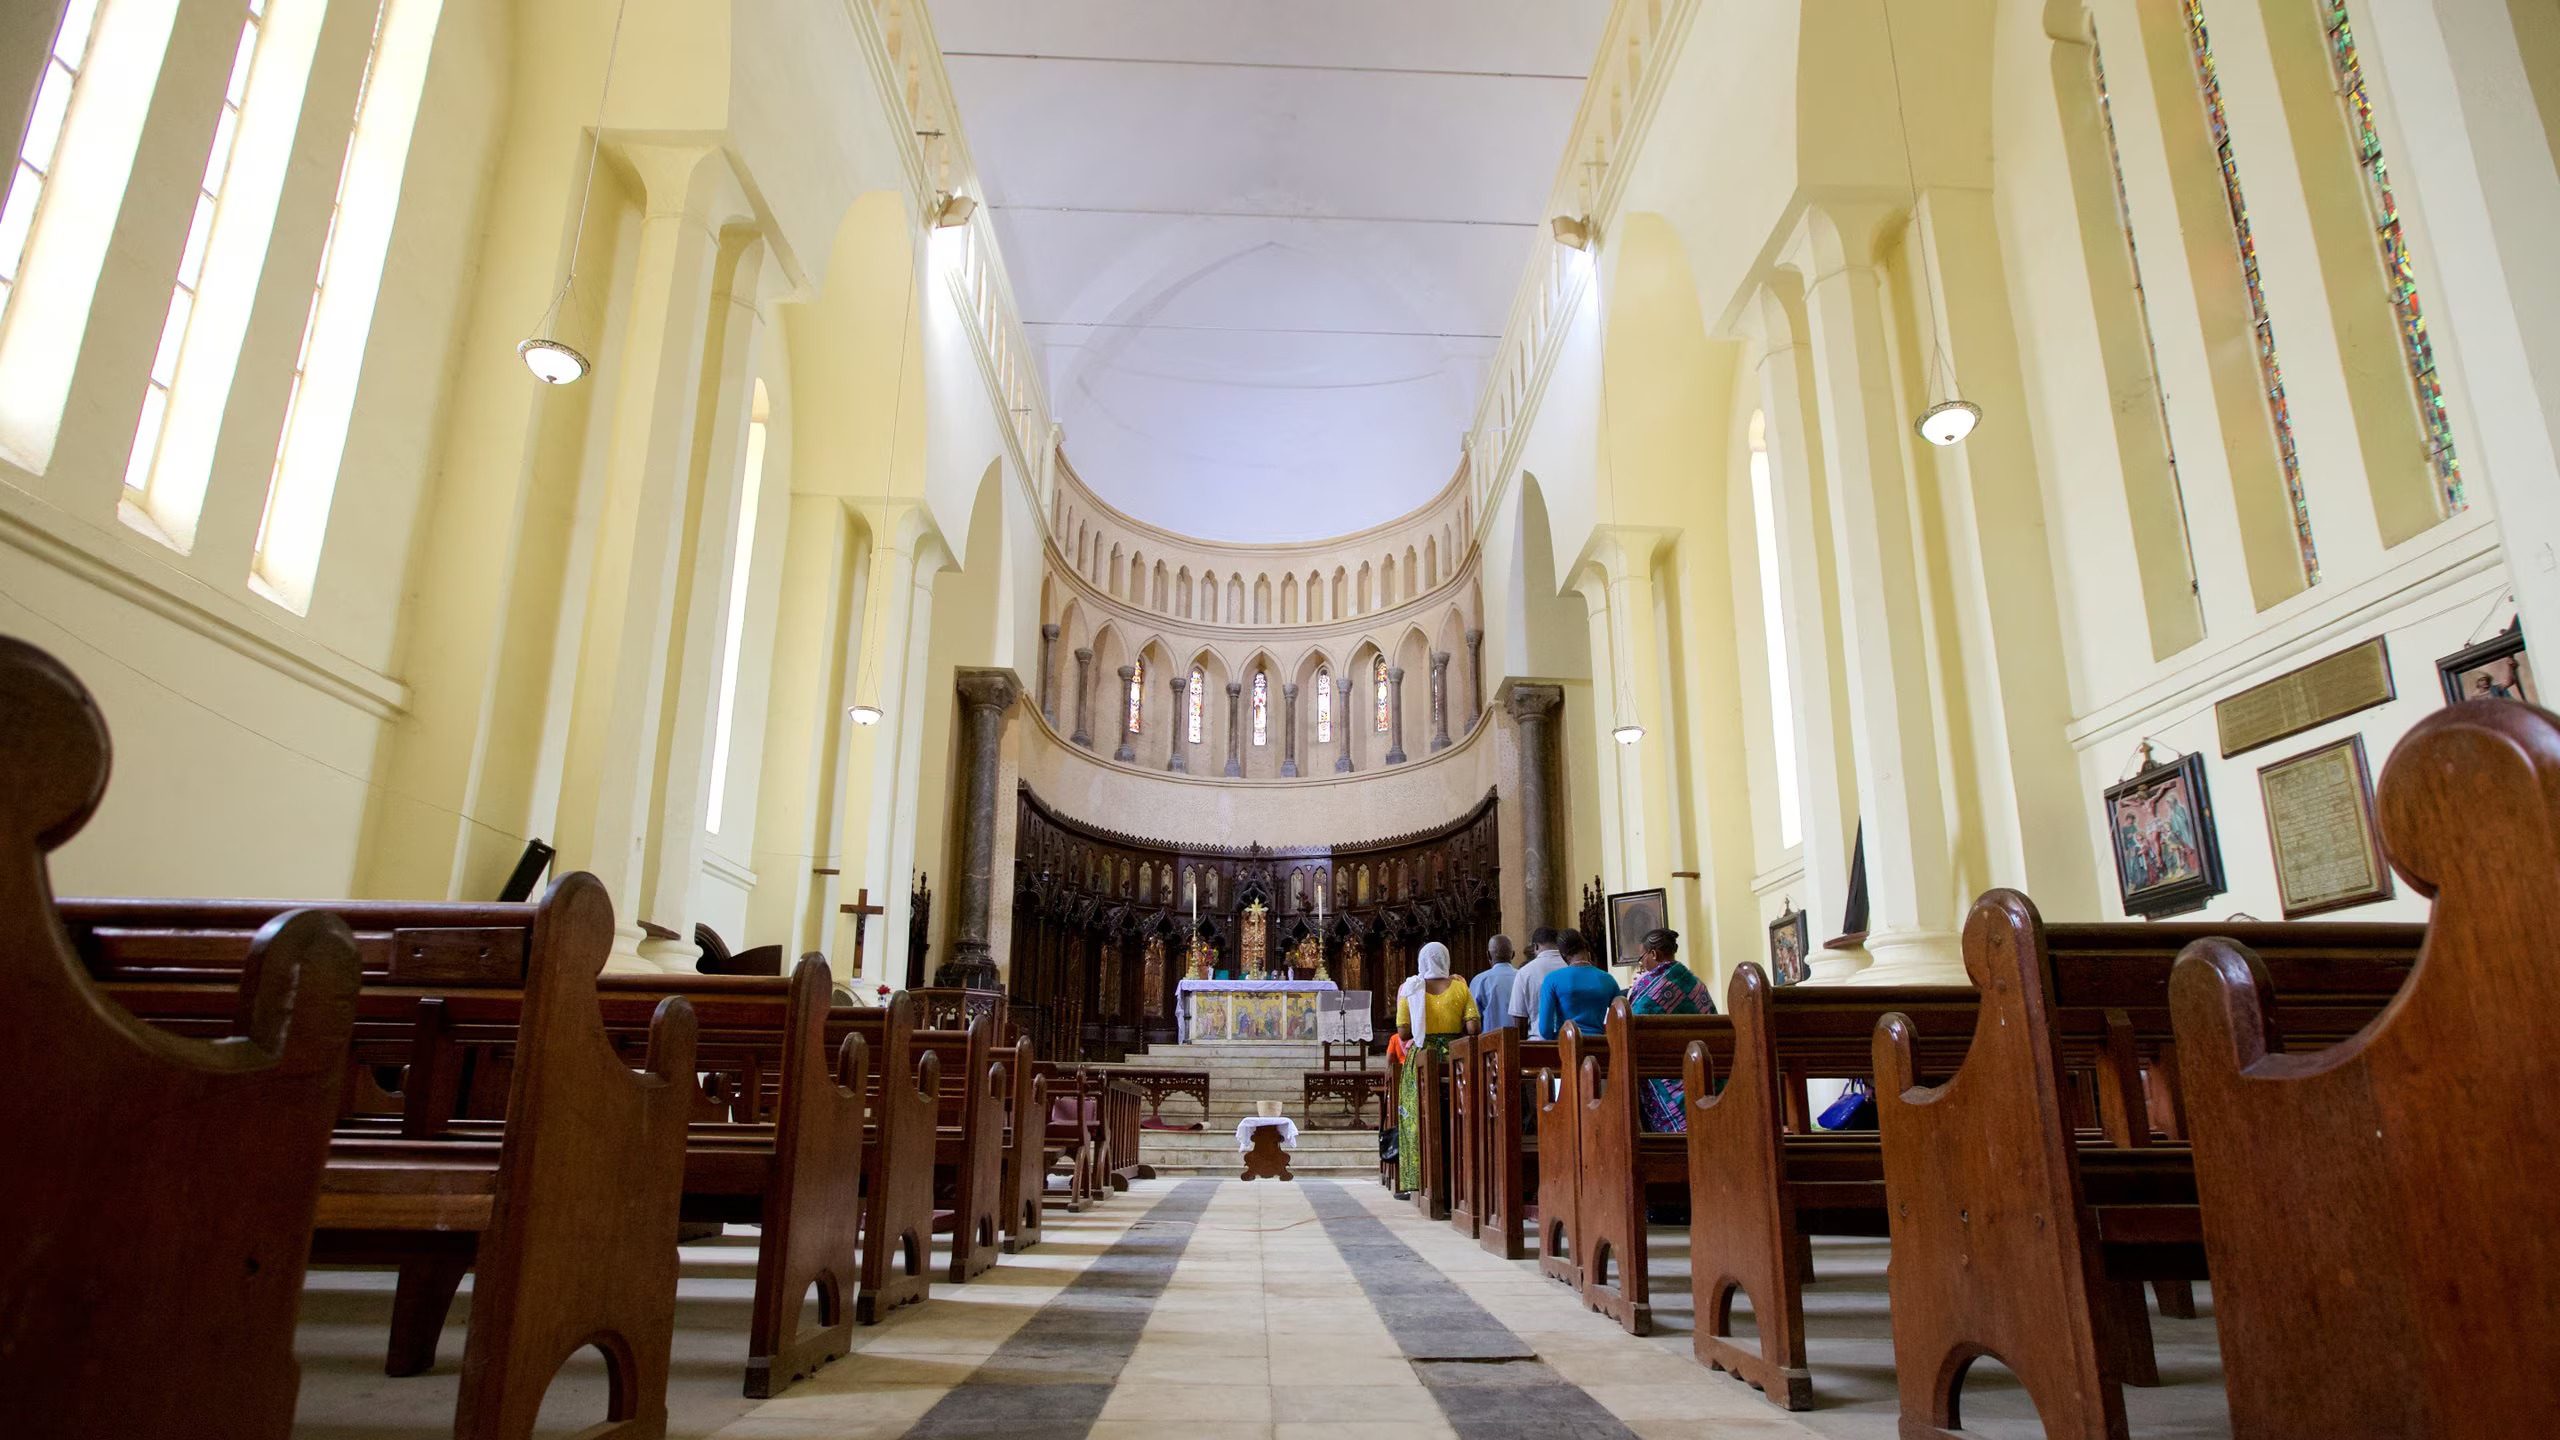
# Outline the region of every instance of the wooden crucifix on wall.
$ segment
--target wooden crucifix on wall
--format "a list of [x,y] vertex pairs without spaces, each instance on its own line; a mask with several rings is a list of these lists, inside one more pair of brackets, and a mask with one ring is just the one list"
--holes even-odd
[[866,886],[858,890],[856,902],[840,905],[840,913],[854,916],[856,920],[852,974],[846,978],[848,983],[858,980],[862,973],[866,931],[868,919],[872,916],[885,914],[885,907],[870,904]]

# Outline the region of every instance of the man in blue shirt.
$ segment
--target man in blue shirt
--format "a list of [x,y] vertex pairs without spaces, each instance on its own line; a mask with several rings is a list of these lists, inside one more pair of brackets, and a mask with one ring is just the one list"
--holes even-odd
[[1526,1029],[1532,1039],[1550,1038],[1538,1034],[1535,1028],[1543,981],[1550,974],[1562,968],[1565,962],[1558,950],[1558,932],[1552,927],[1540,926],[1531,933],[1529,949],[1531,958],[1517,967],[1511,990],[1510,1011],[1514,1023]]
[[1534,1039],[1556,1039],[1567,1022],[1576,1024],[1585,1035],[1596,1037],[1604,1026],[1610,1002],[1622,992],[1617,982],[1597,961],[1597,957],[1578,930],[1566,929],[1560,933],[1560,950],[1567,964],[1546,977],[1542,987]]
[[1488,943],[1489,964],[1486,969],[1470,980],[1470,989],[1482,1018],[1481,1031],[1488,1033],[1508,1026],[1513,1022],[1512,993],[1516,972],[1513,943],[1508,936],[1497,934]]

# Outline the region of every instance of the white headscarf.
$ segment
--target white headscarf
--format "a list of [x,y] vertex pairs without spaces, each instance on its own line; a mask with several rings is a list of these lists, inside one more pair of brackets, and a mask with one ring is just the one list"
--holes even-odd
[[1415,1044],[1421,1043],[1428,1034],[1424,1011],[1426,1000],[1425,986],[1430,980],[1450,978],[1452,973],[1451,957],[1445,945],[1437,941],[1425,943],[1417,955],[1417,973],[1400,987],[1397,1000],[1407,1008],[1410,1037]]

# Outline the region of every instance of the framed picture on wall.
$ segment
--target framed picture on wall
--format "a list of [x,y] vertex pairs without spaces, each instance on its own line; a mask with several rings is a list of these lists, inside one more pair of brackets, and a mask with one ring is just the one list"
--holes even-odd
[[2519,622],[2491,639],[2465,648],[2437,662],[2448,704],[2474,699],[2505,699],[2541,704]]
[[2193,752],[2177,759],[2153,764],[2103,793],[2123,909],[2131,916],[2159,918],[2195,910],[2226,889],[2202,755]]
[[1611,965],[1633,965],[1640,953],[1642,938],[1651,930],[1665,927],[1667,923],[1666,890],[1656,888],[1640,891],[1615,893],[1607,896],[1607,934],[1601,938],[1606,947],[1600,959]]
[[2373,792],[2362,736],[2356,735],[2268,765],[2258,771],[2283,915],[2286,920],[2389,899],[2394,886],[2375,822]]
[[1790,907],[1769,925],[1770,976],[1774,984],[1782,986],[1795,984],[1809,978],[1809,931],[1805,911]]

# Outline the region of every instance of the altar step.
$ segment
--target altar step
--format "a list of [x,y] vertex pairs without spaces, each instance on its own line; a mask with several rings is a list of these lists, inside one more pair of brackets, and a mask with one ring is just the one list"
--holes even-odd
[[[1199,1071],[1209,1076],[1210,1099],[1206,1111],[1188,1096],[1171,1096],[1163,1103],[1162,1120],[1171,1125],[1201,1124],[1200,1132],[1147,1130],[1142,1146],[1147,1163],[1193,1173],[1230,1169],[1233,1164],[1233,1131],[1240,1121],[1257,1113],[1260,1102],[1279,1102],[1283,1114],[1300,1124],[1309,1164],[1325,1170],[1348,1170],[1375,1165],[1375,1132],[1372,1124],[1355,1131],[1323,1131],[1310,1125],[1338,1126],[1349,1118],[1347,1108],[1334,1101],[1321,1102],[1312,1116],[1304,1102],[1303,1074],[1321,1068],[1321,1046],[1311,1042],[1217,1042],[1155,1046],[1130,1054],[1122,1064],[1129,1068]],[[1224,1150],[1202,1146],[1200,1136],[1216,1137]],[[1164,1155],[1180,1157],[1159,1163],[1155,1147],[1164,1147]],[[1349,1153],[1366,1145],[1365,1158]],[[1095,1065],[1105,1075],[1116,1066]],[[1352,1143],[1322,1136],[1350,1136]],[[1382,1061],[1372,1066],[1383,1075]]]

